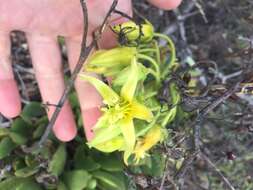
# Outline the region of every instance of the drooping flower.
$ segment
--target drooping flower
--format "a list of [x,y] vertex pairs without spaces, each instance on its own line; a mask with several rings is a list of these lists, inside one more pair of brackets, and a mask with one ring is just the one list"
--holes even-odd
[[93,53],[89,58],[86,65],[84,67],[86,71],[90,72],[94,72],[98,74],[103,74],[106,76],[112,76],[116,74],[126,67],[130,65],[133,58],[137,53],[137,49],[134,47],[118,47],[108,50],[99,50]]
[[150,129],[145,136],[141,138],[141,139],[137,141],[136,146],[134,150],[135,158],[135,163],[138,164],[140,160],[141,159],[142,159],[147,155],[147,151],[148,151],[159,142],[163,141],[166,136],[166,130],[164,130],[161,126],[157,125],[156,125]]
[[[81,79],[87,80],[89,82],[95,87],[102,97],[105,107],[102,108],[103,114],[96,124],[94,128],[95,137],[92,141],[88,143],[89,146],[94,147],[102,151],[107,152],[111,152],[117,150],[124,150],[124,160],[126,164],[129,157],[133,152],[135,146],[136,140],[135,130],[134,123],[133,119],[140,119],[149,122],[152,120],[153,116],[152,112],[146,106],[139,103],[134,97],[138,81],[138,69],[136,57],[132,57],[131,66],[129,76],[120,91],[120,94],[117,94],[116,92],[103,82],[93,77],[82,74],[80,74]],[[124,141],[120,140],[120,136],[122,136],[123,140]]]

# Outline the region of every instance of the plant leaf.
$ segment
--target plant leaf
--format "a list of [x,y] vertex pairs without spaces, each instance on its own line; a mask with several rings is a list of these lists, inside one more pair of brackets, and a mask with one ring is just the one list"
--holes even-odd
[[67,157],[66,147],[64,143],[60,144],[57,150],[54,154],[52,160],[50,161],[48,171],[52,173],[53,175],[58,176],[62,173],[64,168]]
[[91,176],[87,171],[83,170],[75,170],[68,172],[64,173],[64,181],[67,186],[69,190],[82,190],[87,187],[88,183],[88,182],[91,178]]
[[102,171],[94,171],[96,172],[92,172],[93,177],[98,179],[98,184],[99,182],[101,187],[102,185],[103,189],[106,187],[108,187],[105,189],[116,190],[126,190],[126,186],[124,182],[124,179],[119,177],[120,176],[114,175],[113,175],[112,171],[111,173]]
[[12,150],[16,147],[16,144],[8,137],[3,137],[5,138],[1,139],[0,146],[0,159],[2,159],[10,154]]

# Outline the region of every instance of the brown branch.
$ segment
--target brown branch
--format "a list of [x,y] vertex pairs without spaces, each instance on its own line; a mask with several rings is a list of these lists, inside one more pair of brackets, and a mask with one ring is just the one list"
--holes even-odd
[[215,171],[221,178],[222,180],[227,186],[230,190],[235,190],[235,189],[228,179],[222,174],[222,173],[216,166],[205,154],[201,153],[201,155],[206,161]]
[[183,178],[189,168],[192,164],[194,160],[199,153],[199,151],[195,151],[191,153],[185,158],[185,160],[183,162],[182,166],[180,168],[176,174],[175,173],[174,179],[179,179]]
[[203,122],[204,117],[211,111],[214,109],[224,101],[228,99],[231,95],[235,93],[239,87],[241,82],[237,82],[234,86],[229,89],[222,95],[216,99],[211,103],[202,109],[199,114],[196,120],[194,127],[194,147],[195,151],[199,151],[200,149],[200,129]]
[[78,74],[81,70],[85,61],[91,52],[92,50],[96,45],[96,41],[100,38],[103,31],[106,25],[108,19],[113,11],[114,11],[116,6],[117,6],[118,0],[114,0],[101,25],[95,38],[88,47],[86,45],[88,29],[88,16],[87,11],[86,0],[80,0],[80,1],[82,8],[84,21],[84,25],[83,36],[81,46],[81,50],[77,65],[76,66],[67,85],[64,90],[64,91],[61,97],[49,122],[43,135],[39,141],[39,142],[34,144],[32,147],[28,148],[24,148],[25,153],[26,152],[30,152],[37,149],[42,147],[53,127],[62,108],[70,92],[74,85],[74,83],[78,75]]

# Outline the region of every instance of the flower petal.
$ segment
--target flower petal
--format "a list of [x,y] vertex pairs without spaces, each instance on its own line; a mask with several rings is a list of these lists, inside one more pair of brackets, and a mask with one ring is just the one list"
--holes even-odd
[[117,126],[111,126],[106,128],[102,128],[100,129],[95,131],[95,137],[88,143],[87,144],[91,147],[95,147],[95,146],[110,140],[114,138],[120,134],[121,133],[121,129]]
[[105,83],[94,77],[89,76],[84,74],[79,74],[80,78],[84,80],[86,80],[92,84],[97,90],[103,98],[104,100],[103,102],[106,104],[110,105],[114,105],[115,103],[119,101],[119,96],[107,85]]
[[131,108],[132,110],[132,116],[135,118],[142,119],[140,120],[145,120],[149,122],[153,119],[153,115],[149,108],[148,108],[145,106],[141,104],[136,101],[134,101],[130,104],[132,104]]
[[132,118],[125,118],[127,119],[123,119],[120,123],[120,128],[122,133],[125,140],[125,144],[126,146],[124,156],[124,161],[127,165],[127,160],[131,154],[133,152],[136,140],[135,133],[134,125],[133,122]]
[[132,100],[137,86],[138,78],[138,70],[136,57],[135,56],[132,60],[131,65],[131,71],[128,77],[128,79],[124,85],[121,90],[121,95],[124,99],[129,101],[130,103]]
[[121,150],[124,145],[124,140],[122,136],[118,136],[110,140],[103,143],[99,144],[95,146],[94,147],[99,150],[103,152],[112,152],[117,150]]

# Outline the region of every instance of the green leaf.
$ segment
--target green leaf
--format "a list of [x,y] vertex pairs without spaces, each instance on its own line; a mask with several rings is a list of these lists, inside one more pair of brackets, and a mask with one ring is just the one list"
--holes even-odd
[[101,171],[94,171],[96,172],[92,172],[93,177],[98,179],[99,186],[103,188],[101,189],[116,190],[125,190],[126,188],[126,186],[124,180],[124,176],[121,172],[121,174],[117,173],[112,173]]
[[0,126],[0,137],[1,137],[5,136],[9,134],[9,129],[7,128],[1,128]]
[[33,139],[37,139],[37,138],[41,137],[45,130],[45,126],[46,125],[42,124],[38,126],[35,130],[32,135],[33,137]]
[[163,175],[166,163],[166,159],[164,155],[163,155],[159,152],[153,152],[151,158],[146,160],[148,161],[152,161],[148,164],[144,165],[141,167],[143,172],[147,175],[149,175],[155,177],[161,177]]
[[95,189],[97,185],[97,180],[93,179],[91,179],[88,183],[87,189]]
[[1,140],[0,145],[0,159],[2,159],[10,154],[12,150],[16,147],[16,145],[9,137],[5,137]]
[[23,168],[27,166],[26,165],[23,159],[24,158],[17,157],[17,159],[16,157],[12,163],[12,166],[14,170],[15,171]]
[[69,96],[69,100],[72,107],[75,108],[79,107],[79,103],[78,98],[76,93],[71,93]]
[[30,136],[31,126],[21,118],[16,118],[18,119],[15,119],[11,127],[10,132],[10,136],[13,142],[14,142],[19,145],[25,144]]
[[82,163],[80,159],[76,164],[75,162],[75,168],[78,169],[83,169],[89,171],[93,171],[99,169],[101,167],[100,164],[96,163],[92,158],[93,157],[84,157],[86,158],[82,159]]
[[122,171],[124,167],[122,160],[120,159],[119,158],[116,153],[111,153],[113,154],[105,155],[104,154],[97,157],[96,160],[101,166],[101,168],[107,171],[113,171],[111,172],[118,171]]
[[0,189],[3,190],[16,190],[17,187],[20,186],[21,183],[25,181],[26,180],[22,178],[12,177],[10,178],[9,178],[1,182],[0,183]]
[[58,176],[62,173],[64,168],[67,156],[66,148],[65,144],[60,144],[56,152],[55,152],[51,161],[49,164],[49,169],[48,169],[53,175]]
[[21,184],[16,190],[42,190],[42,189],[39,184],[38,184],[33,180],[29,179],[31,180],[28,180]]
[[74,161],[75,169],[81,169],[89,171],[93,171],[99,169],[100,167],[100,165],[94,161],[92,157],[87,155],[86,155],[85,151],[85,147],[82,145],[80,146],[76,149],[76,151],[74,157]]
[[12,177],[0,182],[0,189],[3,190],[42,190],[42,188],[36,183],[31,179],[33,178],[24,178]]
[[76,170],[72,171],[64,173],[64,181],[67,186],[69,190],[82,190],[87,187],[88,183],[88,182],[91,178],[91,176],[87,171],[83,170]]
[[38,166],[29,166],[18,170],[15,172],[15,176],[25,178],[30,176],[33,175],[38,172],[39,168]]
[[41,103],[37,102],[32,102],[30,103],[25,105],[25,106],[21,114],[21,117],[26,121],[31,122],[31,119],[35,117],[39,117],[46,114],[44,109],[41,105]]
[[10,132],[10,134],[9,135],[13,142],[17,144],[17,145],[21,145],[25,144],[28,140],[28,138],[18,133],[14,132]]
[[57,190],[68,190],[65,184],[61,181],[59,181],[57,188]]

